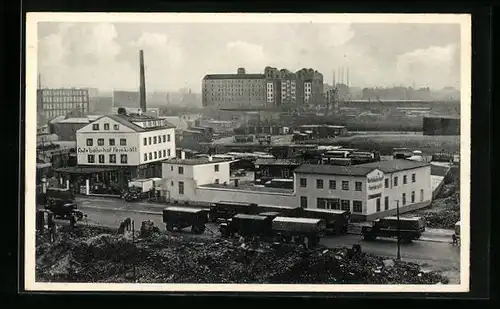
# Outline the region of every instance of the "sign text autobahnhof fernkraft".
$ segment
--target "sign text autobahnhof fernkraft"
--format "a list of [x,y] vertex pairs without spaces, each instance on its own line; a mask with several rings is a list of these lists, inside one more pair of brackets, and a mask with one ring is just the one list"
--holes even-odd
[[104,147],[84,148],[78,148],[78,153],[87,153],[91,154],[104,153],[125,153],[138,152],[138,148],[136,147],[119,147],[113,146],[111,147]]

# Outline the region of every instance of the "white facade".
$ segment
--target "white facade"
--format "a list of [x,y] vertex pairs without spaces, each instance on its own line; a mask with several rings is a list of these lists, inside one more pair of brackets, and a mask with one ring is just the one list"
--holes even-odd
[[187,201],[202,201],[197,196],[197,187],[201,185],[217,183],[229,183],[230,179],[230,161],[223,161],[204,159],[188,159],[184,160],[176,160],[166,161],[162,163],[162,175],[166,197],[174,200]]
[[[134,124],[116,120],[109,116],[104,116],[77,131],[76,135],[77,153],[77,161],[78,165],[110,166],[136,166],[147,163],[159,161],[169,158],[175,157],[175,129],[166,127],[159,127],[157,131],[153,129],[146,131],[142,128]],[[148,139],[157,137],[157,144],[152,143],[144,145],[144,138]],[[170,142],[166,137],[170,135]],[[165,142],[163,142],[163,136],[165,136]],[[149,154],[151,154],[151,160],[149,160]],[[147,154],[147,160],[144,159]]]
[[274,101],[274,83],[270,82],[267,82],[267,102],[269,103],[273,103]]
[[312,90],[312,83],[310,82],[305,82],[304,85],[304,102],[307,103],[308,103],[311,96]]
[[[295,173],[295,192],[297,200],[297,204],[307,208],[336,209],[348,210],[355,215],[368,216],[396,209],[398,204],[402,212],[411,207],[430,204],[432,196],[430,165],[416,168],[384,174],[380,169],[374,169],[363,176],[328,175],[322,174]],[[406,183],[403,182],[406,175]]]

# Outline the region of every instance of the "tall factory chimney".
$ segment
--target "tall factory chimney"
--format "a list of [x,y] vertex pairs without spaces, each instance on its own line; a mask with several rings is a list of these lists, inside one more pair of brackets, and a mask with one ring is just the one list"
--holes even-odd
[[340,83],[343,84],[344,82],[344,69],[345,68],[341,67],[340,78]]
[[336,86],[336,81],[335,70],[333,70],[333,77],[332,86],[336,87],[334,86]]
[[347,68],[347,86],[349,86],[349,68]]
[[142,111],[142,112],[146,112],[146,92],[145,79],[144,58],[143,50],[140,50],[139,55],[140,53],[140,88],[139,92],[140,98],[140,107]]

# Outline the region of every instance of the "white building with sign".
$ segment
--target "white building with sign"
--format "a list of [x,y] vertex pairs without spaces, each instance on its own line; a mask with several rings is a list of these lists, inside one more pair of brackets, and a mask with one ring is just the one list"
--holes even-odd
[[118,168],[123,172],[123,176],[128,179],[157,177],[161,177],[161,161],[175,157],[176,153],[175,136],[175,129],[166,120],[140,114],[114,114],[103,116],[77,131],[76,135],[77,151],[77,162],[79,167],[89,167]]
[[350,210],[354,219],[369,220],[394,214],[398,206],[401,213],[428,206],[432,199],[431,176],[431,169],[429,164],[407,160],[388,160],[352,166],[320,165],[305,164],[294,170],[295,176],[295,193],[298,205],[305,208],[336,209]]

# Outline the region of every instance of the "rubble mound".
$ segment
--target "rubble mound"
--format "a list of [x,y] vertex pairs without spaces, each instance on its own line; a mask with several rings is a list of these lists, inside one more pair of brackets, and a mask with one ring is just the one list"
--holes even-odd
[[140,237],[143,238],[149,238],[153,236],[154,234],[158,234],[160,233],[160,229],[154,225],[155,224],[151,221],[143,221],[141,226],[140,233]]
[[[145,224],[145,230],[153,231],[150,238],[139,238],[135,244],[128,238],[121,235],[105,234],[95,235],[90,231],[85,233],[93,236],[80,238],[72,236],[61,237],[54,243],[41,243],[37,249],[37,280],[53,282],[106,282],[110,283],[125,282],[156,283],[306,283],[316,284],[354,283],[373,284],[390,283],[427,284],[448,283],[447,279],[435,272],[425,273],[415,264],[386,260],[348,248],[334,249],[318,248],[314,250],[307,250],[292,244],[271,244],[263,243],[258,247],[233,241],[214,238],[204,239],[188,238],[157,233],[151,225]],[[80,227],[85,230],[93,227]]]

